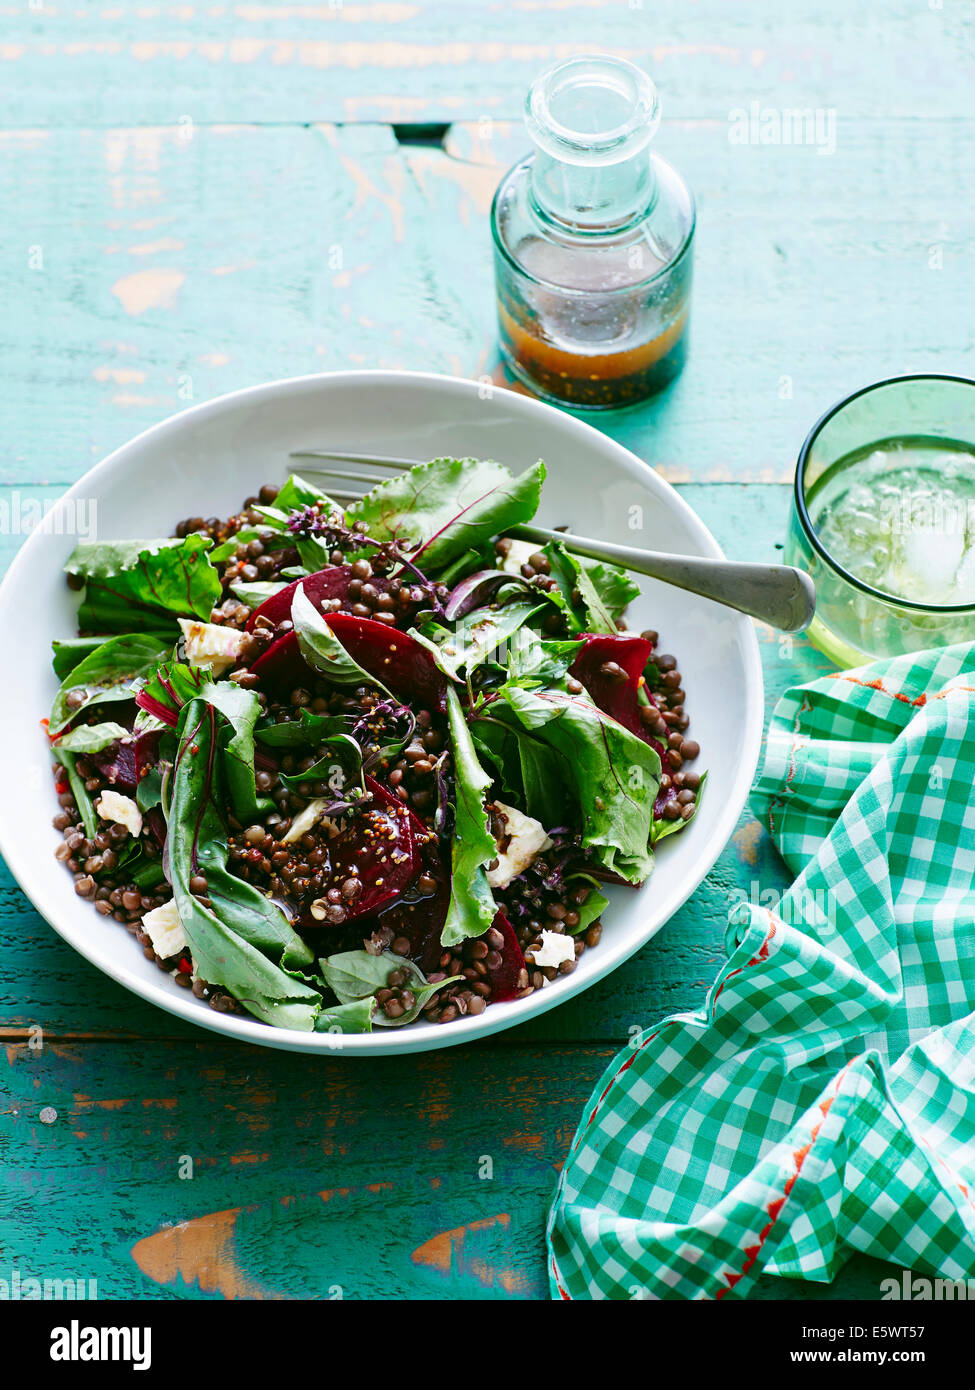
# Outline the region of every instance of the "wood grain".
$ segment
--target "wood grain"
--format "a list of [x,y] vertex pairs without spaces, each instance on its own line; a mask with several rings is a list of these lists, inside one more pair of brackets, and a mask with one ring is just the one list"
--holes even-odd
[[[436,149],[400,148],[386,127],[225,128],[169,129],[49,132],[0,136],[0,201],[8,210],[8,233],[0,267],[0,296],[21,333],[0,343],[6,392],[0,484],[72,482],[96,460],[146,426],[196,401],[275,377],[345,367],[421,368],[504,381],[497,354],[490,244],[485,216],[497,174],[493,168]],[[835,156],[821,157],[815,149],[731,147],[721,124],[694,122],[666,131],[666,151],[686,171],[699,197],[699,222],[690,360],[682,378],[654,403],[598,416],[598,424],[675,482],[788,481],[802,437],[819,414],[850,388],[904,370],[966,371],[972,343],[966,268],[975,246],[975,211],[965,191],[975,176],[975,149],[962,122],[926,121],[846,128]],[[505,158],[504,131],[480,146]]]
[[967,6],[897,0],[851,9],[835,0],[816,0],[779,11],[758,0],[731,5],[722,0],[482,0],[281,0],[213,6],[173,0],[147,6],[45,3],[28,6],[6,0],[2,12],[0,123],[15,125],[125,125],[169,123],[183,117],[198,124],[233,121],[445,121],[519,115],[525,90],[537,71],[556,59],[598,49],[631,57],[653,71],[672,117],[727,119],[728,109],[754,100],[790,106],[833,106],[849,117],[885,118],[891,111],[928,118],[932,101],[947,115],[969,113],[973,17]]
[[[710,0],[288,0],[206,6],[174,0],[139,6],[0,2],[0,200],[6,213],[0,284],[8,332],[1,335],[0,568],[21,545],[30,514],[118,444],[184,406],[263,379],[352,366],[418,367],[508,383],[497,356],[487,211],[499,173],[524,149],[519,113],[529,80],[551,59],[598,47],[635,57],[659,80],[666,115],[657,144],[690,178],[700,206],[690,363],[680,381],[652,405],[600,416],[597,423],[676,483],[732,557],[776,559],[786,524],[793,459],[809,425],[835,398],[875,377],[904,370],[971,371],[970,262],[973,250],[972,16],[963,6],[903,0],[855,10],[831,0],[778,9]],[[562,1158],[590,1088],[631,1027],[698,1005],[721,959],[729,907],[737,891],[785,886],[788,877],[760,827],[746,814],[711,875],[657,938],[600,985],[536,1022],[480,1046],[410,1059],[309,1061],[214,1040],[136,1000],[81,961],[39,918],[3,870],[0,881],[0,1252],[21,1273],[97,1278],[100,1295],[181,1298],[411,1297],[544,1298],[543,1220]],[[760,109],[818,107],[836,113],[836,148],[730,143],[730,118],[754,101]],[[885,1267],[854,1260],[831,1287],[763,1280],[757,1298],[877,1298]],[[806,643],[784,644],[760,631],[768,700],[827,666]],[[453,123],[442,148],[399,144],[390,123]]]
[[[0,1156],[3,1160],[5,1261],[25,1275],[97,1279],[99,1297],[322,1298],[544,1298],[543,1217],[583,1103],[611,1057],[611,1048],[565,1045],[474,1048],[356,1065],[336,1059],[300,1059],[230,1044],[138,1040],[115,1046],[59,1041],[34,1052],[25,1044],[9,1045],[0,1063]],[[884,1266],[856,1261],[829,1291],[836,1296],[878,1298]],[[824,1291],[769,1279],[757,1296],[809,1297]]]

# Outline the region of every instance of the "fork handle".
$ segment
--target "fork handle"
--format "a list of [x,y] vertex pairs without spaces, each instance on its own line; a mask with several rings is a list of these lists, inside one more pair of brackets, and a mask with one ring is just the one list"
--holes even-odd
[[539,543],[558,540],[580,555],[618,565],[628,570],[649,576],[729,607],[786,632],[799,632],[809,626],[815,611],[815,589],[811,576],[793,567],[689,556],[647,550],[584,538],[568,532],[559,532],[540,527],[524,525],[513,528],[508,534]]

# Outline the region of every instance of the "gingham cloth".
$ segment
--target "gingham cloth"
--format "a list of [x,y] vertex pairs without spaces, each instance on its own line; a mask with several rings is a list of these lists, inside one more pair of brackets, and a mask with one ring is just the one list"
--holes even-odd
[[560,1179],[548,1226],[550,1282],[553,1298],[744,1298],[760,1273],[828,1282],[854,1250],[931,1277],[966,1279],[975,1273],[975,645],[960,645],[837,673],[791,691],[779,702],[771,723],[765,765],[751,802],[797,879],[775,908],[744,903],[732,914],[727,959],[699,1012],[670,1016],[637,1036],[610,1064],[587,1105]]

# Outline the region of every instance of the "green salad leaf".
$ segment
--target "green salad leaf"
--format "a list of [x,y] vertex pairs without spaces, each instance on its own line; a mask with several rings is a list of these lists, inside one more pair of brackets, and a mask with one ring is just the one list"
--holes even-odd
[[337,512],[341,510],[323,490],[295,472],[289,477],[280,490],[275,500],[274,507],[280,513],[288,515],[307,506],[319,506],[326,510],[331,510]]
[[415,1020],[431,997],[446,986],[462,980],[462,975],[430,983],[413,961],[390,952],[374,955],[364,950],[355,950],[332,955],[319,961],[322,977],[344,1006],[374,998],[376,991],[388,986],[389,977],[396,972],[406,973],[415,1003],[397,1018],[388,1017],[379,1007],[371,1019],[376,1026],[402,1026]]
[[614,621],[622,617],[623,613],[630,603],[639,597],[641,592],[640,586],[626,570],[614,565],[580,556],[576,557],[593,588],[603,608]]
[[481,765],[456,691],[450,686],[447,692],[449,734],[453,761],[455,785],[454,801],[455,821],[451,849],[451,896],[441,938],[443,946],[452,946],[469,937],[478,937],[490,928],[498,909],[485,874],[485,866],[497,857],[498,852],[484,804],[485,795],[493,780]]
[[[204,699],[195,699],[185,706],[179,722],[179,747],[173,770],[167,841],[171,879],[177,908],[199,976],[230,991],[253,1015],[275,1026],[312,1031],[321,1009],[321,993],[303,977],[315,956],[290,925],[283,911],[258,889],[228,872],[225,830],[213,799],[215,770],[220,756],[218,724],[223,717]],[[195,875],[205,875],[210,907],[189,889]]]
[[315,1032],[341,1034],[364,1033],[372,1031],[373,1018],[376,1008],[376,1001],[371,995],[334,1006],[325,1006],[315,1020]]
[[329,548],[321,538],[313,536],[295,536],[288,531],[288,523],[290,516],[308,506],[319,506],[325,514],[341,514],[341,508],[329,498],[326,492],[294,473],[282,487],[273,505],[259,505],[255,508],[271,528],[287,535],[282,537],[284,544],[297,548],[303,567],[310,573],[329,565]]
[[506,702],[496,702],[489,707],[491,714],[477,714],[470,727],[476,748],[487,757],[496,770],[498,780],[515,805],[523,806],[530,816],[547,826],[562,824],[571,813],[570,796],[571,779],[562,754],[555,748],[524,728]]
[[343,686],[367,686],[378,689],[388,698],[392,698],[376,677],[365,671],[349,654],[300,586],[295,592],[291,612],[291,616],[300,651],[307,664],[324,676],[333,684]]
[[569,670],[580,650],[579,638],[565,639],[542,639],[533,629],[526,629],[520,634],[521,640],[510,645],[507,678],[507,685],[523,685],[529,688],[540,686],[564,688]]
[[[55,639],[52,643],[52,666],[56,676],[61,681],[88,656],[105,643],[110,634],[100,634],[63,640]],[[152,636],[161,648],[172,647],[174,639],[171,633],[160,632],[149,634],[139,634],[139,636]],[[124,634],[131,636],[135,634]]]
[[258,608],[270,597],[288,586],[284,581],[256,581],[252,582],[238,581],[232,581],[229,587],[235,598],[253,610]]
[[169,654],[170,645],[161,645],[159,639],[149,634],[118,635],[104,640],[69,670],[54,700],[50,716],[49,733],[54,736],[91,707],[134,698],[132,683],[150,672]]
[[131,737],[129,730],[115,722],[110,721],[94,725],[83,725],[60,736],[55,747],[59,754],[67,751],[77,754],[88,754],[100,752],[118,740]]
[[202,667],[195,667],[174,659],[158,665],[147,677],[142,688],[142,694],[177,715],[184,705],[199,695],[214,682],[209,671]]
[[59,763],[64,767],[70,790],[76,804],[82,824],[89,839],[93,838],[97,832],[98,822],[91,799],[84,785],[84,780],[77,772],[75,761],[75,754],[69,751],[62,752],[56,745],[51,751]]
[[301,708],[298,718],[279,723],[271,723],[258,727],[255,731],[255,736],[260,742],[272,747],[293,748],[321,744],[333,736],[345,734],[348,722],[340,716],[317,715],[306,708]]
[[524,599],[516,599],[500,607],[485,607],[477,609],[448,628],[432,621],[425,623],[418,629],[411,629],[410,635],[430,650],[438,667],[449,679],[458,680],[461,670],[469,674],[488,659],[507,665],[507,645],[531,619],[546,609],[546,604]]
[[562,541],[550,541],[542,549],[549,560],[551,577],[556,581],[557,588],[550,591],[549,596],[563,611],[572,631],[615,634],[617,630],[614,616],[603,600],[601,589],[595,583],[590,570],[585,567],[580,557],[570,552]]
[[537,510],[545,469],[541,460],[516,478],[502,465],[492,460],[463,459],[435,459],[383,482],[346,510],[347,523],[365,522],[369,536],[380,541],[402,539],[414,546],[409,558],[430,574],[483,547],[485,542],[508,529],[531,519]]
[[220,576],[207,557],[213,540],[196,532],[184,539],[113,542],[83,542],[75,548],[64,569],[85,581],[85,591],[78,618],[80,628],[92,631],[126,633],[135,627],[141,630],[157,629],[180,615],[197,617],[207,622],[221,595]]
[[284,773],[279,774],[281,783],[290,791],[295,791],[305,782],[326,781],[335,795],[361,796],[365,790],[362,768],[362,754],[359,744],[349,734],[337,733],[323,741],[327,751],[308,769],[290,774]]
[[[609,904],[609,899],[593,886],[584,904],[575,905],[575,910],[579,916],[579,921],[577,925],[570,929],[572,935],[579,935],[598,919]],[[568,881],[574,883],[574,878]]]
[[153,767],[139,780],[135,793],[135,799],[139,809],[144,812],[162,804],[162,773],[158,767]]
[[661,775],[660,760],[655,750],[585,698],[554,690],[533,690],[505,686],[500,693],[524,728],[562,755],[562,766],[581,816],[583,845],[592,848],[600,865],[633,883],[640,883],[650,874],[653,860],[650,844],[653,821],[653,805]]
[[203,686],[200,695],[222,715],[220,742],[224,772],[234,815],[243,823],[258,817],[259,807],[255,777],[255,753],[254,732],[256,723],[262,712],[256,691],[245,689],[229,681],[211,681]]

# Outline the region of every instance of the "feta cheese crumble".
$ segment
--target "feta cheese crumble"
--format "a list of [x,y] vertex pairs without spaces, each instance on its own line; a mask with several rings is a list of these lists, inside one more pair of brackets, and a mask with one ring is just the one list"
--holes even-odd
[[184,638],[186,659],[190,665],[209,670],[214,677],[218,677],[235,664],[246,635],[237,629],[180,617],[179,622]]
[[543,929],[541,933],[542,945],[531,952],[534,957],[535,965],[539,968],[557,968],[563,963],[575,960],[575,941],[570,935],[557,933]]
[[141,833],[143,825],[143,817],[135,801],[128,797],[112,790],[106,788],[95,803],[95,808],[100,817],[125,826],[132,836],[137,838]]
[[494,888],[504,888],[533,861],[537,854],[551,847],[553,843],[546,833],[541,823],[514,808],[495,801],[494,806],[504,820],[509,842],[505,851],[499,854],[496,867],[486,872],[487,883]]
[[177,955],[186,949],[187,942],[174,900],[170,901],[144,914],[142,918],[142,926],[148,934],[154,951],[162,958],[166,959]]

